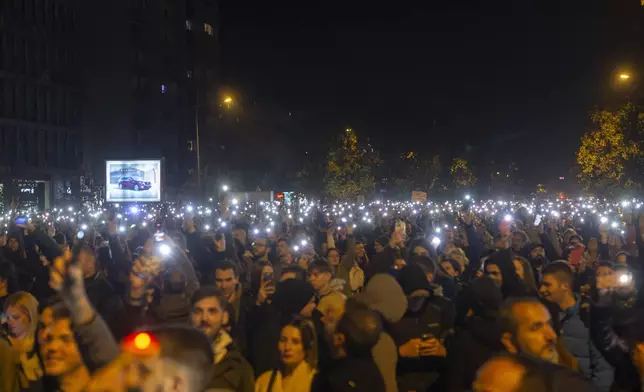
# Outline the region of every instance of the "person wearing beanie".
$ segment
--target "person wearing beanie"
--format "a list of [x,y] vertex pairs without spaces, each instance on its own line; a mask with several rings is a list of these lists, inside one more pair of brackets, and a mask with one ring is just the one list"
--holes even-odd
[[[267,371],[272,370],[279,360],[279,354],[278,345],[281,328],[298,316],[311,317],[315,309],[315,291],[310,283],[295,279],[289,279],[276,284],[275,292],[270,299],[261,305],[251,308],[246,319],[246,333],[247,339],[246,356],[253,368],[257,377]],[[320,315],[316,312],[315,318],[319,319]]]
[[497,313],[503,300],[499,286],[489,277],[483,276],[472,281],[458,296],[456,305],[457,309],[457,318],[455,332],[446,342],[447,352],[445,372],[443,375],[445,391],[463,391],[470,390],[478,369],[489,359],[491,355],[502,350],[501,335],[497,320]]
[[[386,330],[391,326],[400,321],[407,309],[407,299],[401,287],[395,279],[390,275],[386,273],[376,273],[368,282],[363,292],[357,295],[356,299],[360,302],[368,306],[372,310],[379,314]],[[386,392],[397,392],[398,388],[397,384],[396,373],[398,354],[397,346],[389,333],[383,331],[380,335],[378,342],[374,347],[372,351],[374,360],[385,382]]]
[[435,385],[444,366],[446,352],[444,344],[444,338],[453,328],[455,316],[455,309],[453,304],[450,300],[435,294],[421,266],[417,264],[410,264],[402,268],[398,276],[398,280],[407,298],[407,309],[401,320],[388,329],[398,348],[399,359],[397,370],[398,387],[404,391],[414,390],[419,391],[428,389]]

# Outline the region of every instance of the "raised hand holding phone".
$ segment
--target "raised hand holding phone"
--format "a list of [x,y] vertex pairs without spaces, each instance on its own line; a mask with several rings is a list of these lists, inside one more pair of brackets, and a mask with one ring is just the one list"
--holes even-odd
[[50,277],[49,286],[58,293],[72,313],[72,317],[75,324],[80,325],[84,324],[92,320],[95,314],[87,296],[84,284],[84,279],[82,269],[74,260],[75,256],[72,252],[66,251],[63,255],[56,257],[50,266]]

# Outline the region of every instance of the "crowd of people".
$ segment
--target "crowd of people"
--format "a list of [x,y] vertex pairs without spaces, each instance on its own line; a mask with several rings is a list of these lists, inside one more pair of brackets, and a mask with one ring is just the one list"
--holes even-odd
[[8,233],[0,239],[0,308],[3,312],[0,333],[0,392],[37,391],[200,391],[281,392],[363,391],[374,392],[443,391],[510,392],[539,391],[643,391],[644,381],[644,303],[642,299],[644,214],[620,212],[618,228],[597,215],[551,214],[536,217],[522,207],[508,215],[490,215],[465,205],[445,211],[388,208],[376,218],[359,217],[364,206],[329,207],[319,204],[302,207],[299,219],[293,217],[296,209],[273,207],[272,221],[257,229],[261,208],[229,209],[224,202],[211,221],[219,223],[215,229],[189,206],[180,214],[154,217],[154,224],[135,223],[124,230],[121,214],[106,209],[103,223],[90,227],[12,217]]

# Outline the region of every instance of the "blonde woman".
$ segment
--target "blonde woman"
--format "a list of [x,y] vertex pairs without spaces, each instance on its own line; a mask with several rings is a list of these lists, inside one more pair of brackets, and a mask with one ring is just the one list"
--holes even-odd
[[310,392],[311,384],[316,373],[317,361],[317,343],[315,329],[311,321],[298,318],[282,328],[279,341],[280,363],[279,368],[263,373],[257,380],[255,386],[255,392]]
[[22,290],[9,296],[4,305],[4,311],[7,321],[7,328],[0,331],[0,392],[15,392],[32,388],[37,389],[43,374],[41,363],[35,345],[35,338],[38,321],[38,301],[30,294]]

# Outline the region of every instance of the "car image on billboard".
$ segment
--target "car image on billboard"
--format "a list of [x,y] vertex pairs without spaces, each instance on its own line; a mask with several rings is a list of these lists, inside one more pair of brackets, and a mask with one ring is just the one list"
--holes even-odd
[[134,161],[106,161],[106,202],[157,202],[161,201],[161,160],[136,160]]

